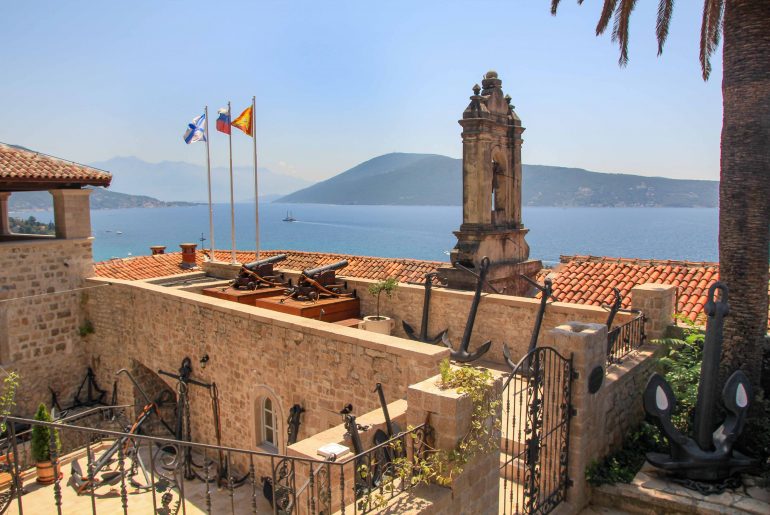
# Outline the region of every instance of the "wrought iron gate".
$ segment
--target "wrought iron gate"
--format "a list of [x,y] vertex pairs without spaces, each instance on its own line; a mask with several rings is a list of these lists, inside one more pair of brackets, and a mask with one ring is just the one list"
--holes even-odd
[[566,358],[550,347],[538,347],[522,358],[512,372],[504,388],[502,417],[501,466],[502,491],[500,513],[509,514],[547,514],[565,499],[569,481],[567,472],[568,462],[569,428],[571,409],[572,356]]

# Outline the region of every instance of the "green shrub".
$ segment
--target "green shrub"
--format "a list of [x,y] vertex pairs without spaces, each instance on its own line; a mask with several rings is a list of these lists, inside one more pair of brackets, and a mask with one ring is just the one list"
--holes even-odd
[[368,291],[371,295],[376,297],[376,318],[380,320],[380,297],[383,292],[390,298],[398,286],[398,281],[394,278],[387,278],[386,280],[375,283],[369,286]]
[[[31,441],[31,454],[37,463],[51,461],[50,443],[51,445],[51,430],[48,426],[36,425],[32,428]],[[43,403],[40,404],[34,418],[36,420],[46,422],[52,422],[51,416]],[[61,444],[58,431],[54,430],[54,441],[56,446],[57,454],[61,449]]]

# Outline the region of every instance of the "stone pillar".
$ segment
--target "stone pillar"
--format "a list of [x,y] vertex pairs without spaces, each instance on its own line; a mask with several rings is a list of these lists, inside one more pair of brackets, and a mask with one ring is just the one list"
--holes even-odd
[[0,192],[0,236],[5,235],[11,234],[9,222],[8,203],[11,192]]
[[[548,331],[544,336],[543,346],[553,347],[564,356],[573,355],[573,370],[578,376],[572,383],[571,397],[573,410],[570,427],[568,458],[568,478],[574,482],[567,495],[567,500],[559,513],[578,513],[589,501],[588,485],[585,476],[585,470],[592,460],[600,458],[605,447],[603,425],[605,398],[603,384],[605,377],[604,367],[606,362],[607,329],[605,324],[569,322]],[[602,380],[597,390],[591,393],[589,386],[593,374],[593,380]]]
[[91,237],[90,210],[90,206],[89,197],[92,190],[88,189],[59,189],[55,190],[50,190],[53,200],[56,231],[56,237],[62,239],[68,239],[87,238]]
[[670,285],[648,283],[636,286],[631,291],[631,308],[642,311],[645,317],[645,334],[648,340],[660,338],[664,336],[667,327],[674,324],[674,315],[676,311],[676,286]]
[[[452,450],[468,432],[471,420],[472,404],[469,397],[452,389],[443,390],[438,387],[440,376],[435,376],[409,387],[407,397],[407,426],[416,426],[426,422],[426,417],[430,415],[429,422],[435,431],[435,448],[445,450]],[[464,471],[455,478],[450,486],[452,490],[451,505],[437,512],[442,513],[498,515],[499,510],[500,452],[498,446],[488,454],[476,457],[466,465]],[[503,379],[500,375],[490,386],[498,397],[501,392]]]

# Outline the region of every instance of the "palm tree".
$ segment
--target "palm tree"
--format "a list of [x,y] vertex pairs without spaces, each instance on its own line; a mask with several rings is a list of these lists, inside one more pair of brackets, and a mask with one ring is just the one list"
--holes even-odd
[[[720,278],[731,290],[731,314],[725,321],[722,361],[722,377],[740,367],[746,372],[755,386],[760,386],[760,379],[770,384],[770,371],[766,371],[762,379],[762,341],[767,330],[768,304],[768,266],[770,255],[770,0],[704,0],[699,57],[704,81],[708,79],[711,71],[710,58],[723,36],[723,123],[721,139],[720,205],[719,216],[719,250]],[[629,19],[637,0],[605,0],[596,29],[597,36],[603,34],[613,20],[612,40],[618,43],[620,51],[619,64],[624,67],[628,61]],[[659,56],[662,52],[669,30],[675,0],[659,0],[656,28]],[[555,15],[561,0],[552,0],[551,11]],[[766,391],[770,391],[770,385],[764,384]]]

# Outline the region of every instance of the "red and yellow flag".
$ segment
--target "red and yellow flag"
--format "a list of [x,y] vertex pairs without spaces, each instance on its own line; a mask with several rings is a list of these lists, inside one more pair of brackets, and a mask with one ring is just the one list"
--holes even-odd
[[252,106],[250,106],[242,112],[231,124],[232,126],[237,128],[249,136],[253,136],[252,131]]

